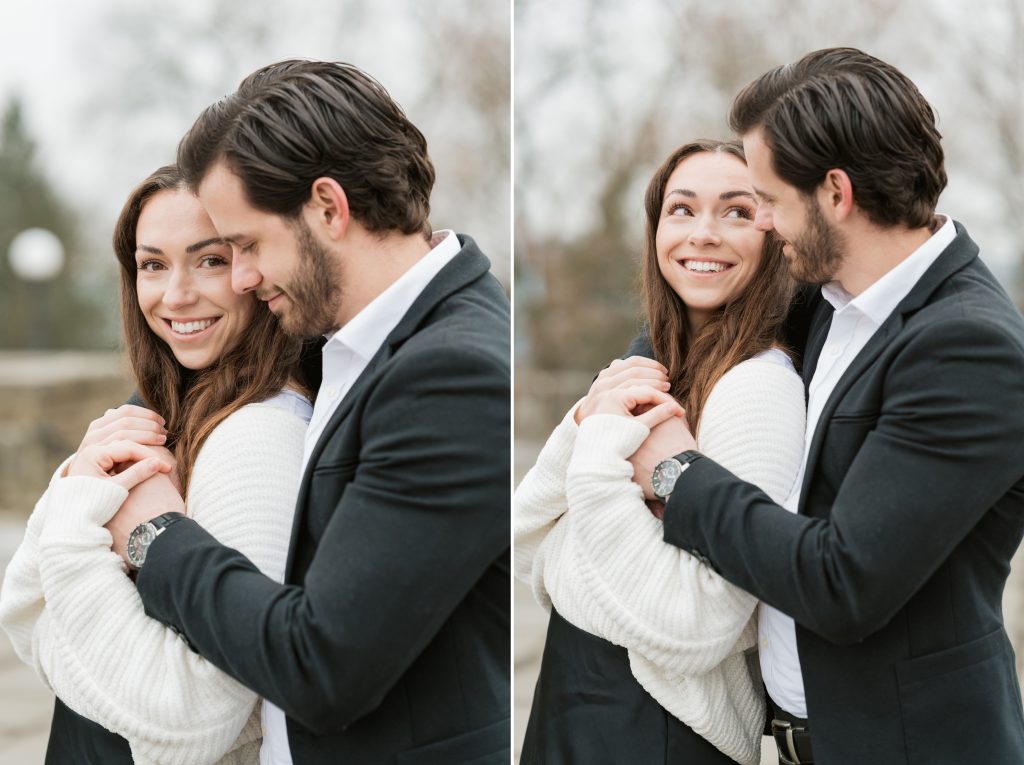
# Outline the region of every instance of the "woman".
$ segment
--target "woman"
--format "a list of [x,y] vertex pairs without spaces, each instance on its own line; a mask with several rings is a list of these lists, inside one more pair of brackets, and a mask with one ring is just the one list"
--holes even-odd
[[740,144],[698,140],[677,149],[654,174],[646,193],[646,244],[643,259],[643,302],[655,360],[635,357],[611,364],[554,432],[515,494],[515,563],[517,576],[532,586],[536,599],[552,613],[521,762],[526,763],[621,762],[758,763],[765,708],[759,676],[751,673],[746,652],[756,644],[755,599],[722,580],[706,564],[662,541],[661,522],[645,503],[627,460],[659,422],[684,413],[702,451],[781,502],[794,482],[802,455],[804,420],[803,385],[778,340],[793,289],[779,243],[754,227],[756,204]]
[[[160,168],[131,194],[115,228],[114,245],[120,268],[122,313],[127,350],[142,399],[149,408],[125,405],[92,422],[76,456],[57,472],[29,520],[26,536],[8,568],[0,598],[0,620],[21,658],[34,667],[59,697],[46,762],[258,763],[260,729],[256,695],[198,656],[175,632],[147,616],[104,527],[134,484],[155,472],[170,470],[170,460],[155,450],[165,444],[174,451],[177,479],[187,500],[187,512],[225,543],[245,552],[267,575],[283,580],[306,428],[311,412],[308,389],[298,381],[299,344],[283,335],[275,318],[253,294],[236,295],[231,288],[231,251],[174,167]],[[92,477],[119,463],[137,463],[111,481]]]

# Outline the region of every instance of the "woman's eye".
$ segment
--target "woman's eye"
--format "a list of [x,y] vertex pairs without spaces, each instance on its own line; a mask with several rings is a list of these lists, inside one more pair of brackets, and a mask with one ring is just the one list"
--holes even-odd
[[730,208],[726,211],[726,217],[730,218],[749,219],[753,218],[753,212],[744,207],[735,206]]
[[137,269],[140,271],[144,271],[153,272],[162,268],[162,264],[158,261],[152,260],[147,260],[138,264]]
[[218,255],[209,255],[203,257],[200,261],[200,263],[203,267],[212,268],[229,265],[229,261],[225,257]]
[[689,216],[693,215],[691,208],[687,205],[682,203],[676,203],[669,206],[667,213],[668,215]]

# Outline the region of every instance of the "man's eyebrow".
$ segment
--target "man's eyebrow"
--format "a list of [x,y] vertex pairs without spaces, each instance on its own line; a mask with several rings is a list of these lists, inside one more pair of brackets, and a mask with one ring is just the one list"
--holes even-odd
[[775,198],[771,195],[755,187],[754,191],[757,197],[765,201],[774,202]]
[[221,237],[216,237],[195,243],[186,247],[186,253],[191,254],[211,245],[218,244],[223,244],[227,242],[227,240]]

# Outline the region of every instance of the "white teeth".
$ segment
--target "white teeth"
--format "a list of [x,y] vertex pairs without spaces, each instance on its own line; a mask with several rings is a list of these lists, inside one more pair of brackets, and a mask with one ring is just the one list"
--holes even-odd
[[720,272],[726,270],[727,264],[705,261],[687,260],[683,262],[685,269],[696,272]]
[[188,322],[179,322],[172,320],[170,321],[172,330],[180,334],[192,334],[204,330],[213,324],[217,320],[213,319]]

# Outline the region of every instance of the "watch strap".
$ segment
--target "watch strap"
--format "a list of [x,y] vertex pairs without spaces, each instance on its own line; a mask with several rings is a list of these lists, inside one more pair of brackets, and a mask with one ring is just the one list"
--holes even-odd
[[701,452],[694,450],[687,450],[673,457],[682,465],[687,465],[704,456]]
[[187,516],[181,512],[174,511],[163,514],[149,521],[158,534],[167,527],[178,521],[185,519]]

